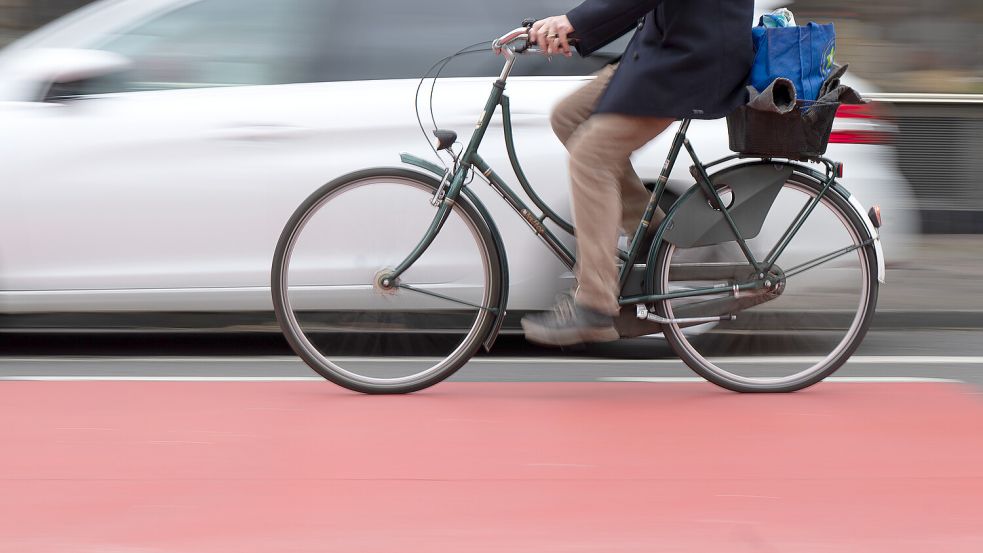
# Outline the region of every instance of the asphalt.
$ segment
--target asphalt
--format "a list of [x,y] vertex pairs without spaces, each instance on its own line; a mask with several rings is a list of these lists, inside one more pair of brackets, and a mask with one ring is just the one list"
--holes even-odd
[[893,261],[889,258],[886,282],[881,287],[874,327],[886,329],[949,328],[983,328],[983,235],[921,235],[912,240],[911,255],[905,259]]

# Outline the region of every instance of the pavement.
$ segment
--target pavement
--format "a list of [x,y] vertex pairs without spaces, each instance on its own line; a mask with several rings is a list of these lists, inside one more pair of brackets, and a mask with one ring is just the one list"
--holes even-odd
[[889,258],[886,284],[881,286],[877,312],[874,323],[874,328],[983,328],[983,235],[923,235],[912,238],[912,255],[907,259],[893,262]]

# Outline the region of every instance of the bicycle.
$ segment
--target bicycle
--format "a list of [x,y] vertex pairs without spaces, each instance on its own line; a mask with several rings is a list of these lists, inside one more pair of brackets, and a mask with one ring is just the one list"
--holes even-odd
[[[289,218],[276,247],[272,271],[273,300],[278,321],[290,346],[316,373],[343,387],[369,394],[408,393],[429,387],[454,374],[483,346],[490,351],[505,321],[509,290],[508,260],[495,221],[468,184],[476,177],[488,183],[569,270],[576,257],[558,238],[558,231],[573,235],[576,229],[541,199],[523,174],[514,145],[506,83],[519,54],[537,51],[528,42],[528,22],[493,42],[493,49],[506,59],[468,145],[454,153],[455,132],[435,129],[438,151],[454,160],[447,168],[405,153],[400,157],[409,167],[367,169],[339,177],[311,194]],[[709,382],[737,392],[789,392],[812,386],[837,370],[862,342],[876,306],[879,285],[884,279],[884,260],[878,234],[879,220],[837,182],[843,166],[826,158],[773,158],[735,154],[703,165],[686,136],[691,121],[684,119],[680,124],[642,220],[624,251],[620,251],[620,305],[633,310],[644,330],[626,331],[627,336],[660,331],[685,364]],[[477,152],[496,110],[501,109],[507,155],[522,189],[541,214],[537,215]],[[666,192],[670,172],[684,148],[694,163],[690,170],[696,182],[676,199]],[[647,230],[660,204],[667,209],[647,252],[641,252]],[[347,221],[368,206],[393,213],[370,213],[372,220],[352,231]]]

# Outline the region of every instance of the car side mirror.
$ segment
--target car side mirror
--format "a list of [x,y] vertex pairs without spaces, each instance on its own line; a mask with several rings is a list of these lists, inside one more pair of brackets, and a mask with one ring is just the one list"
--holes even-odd
[[8,69],[19,89],[16,94],[21,100],[41,102],[61,101],[73,95],[69,91],[84,89],[80,85],[85,82],[123,72],[131,68],[132,62],[124,56],[106,51],[81,49],[32,49],[17,53],[16,57],[9,62]]

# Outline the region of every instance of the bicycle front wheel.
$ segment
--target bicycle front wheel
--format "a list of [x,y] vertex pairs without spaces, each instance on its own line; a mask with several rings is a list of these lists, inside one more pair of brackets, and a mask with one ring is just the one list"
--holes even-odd
[[[842,366],[863,340],[876,306],[878,287],[876,255],[863,222],[843,198],[829,190],[764,278],[752,267],[736,241],[702,247],[682,248],[664,241],[657,250],[653,293],[667,293],[719,287],[721,294],[670,299],[655,305],[656,312],[669,319],[711,317],[734,315],[735,320],[694,326],[678,323],[664,325],[665,337],[688,367],[715,384],[739,392],[792,392],[815,384]],[[795,173],[783,184],[759,234],[747,244],[758,261],[766,258],[804,207],[821,193],[822,184],[810,177]],[[756,280],[766,286],[733,295],[733,285]],[[740,194],[738,189],[727,193]]]
[[431,203],[438,182],[419,173],[400,169],[374,169],[351,174],[323,186],[300,206],[286,225],[275,251],[272,275],[273,300],[278,321],[290,346],[316,373],[341,386],[364,393],[406,393],[426,388],[450,376],[471,358],[491,331],[502,292],[502,268],[497,247],[486,221],[462,194],[454,204],[437,236],[420,257],[387,288],[380,280],[410,256],[434,221],[437,210]]

